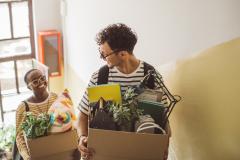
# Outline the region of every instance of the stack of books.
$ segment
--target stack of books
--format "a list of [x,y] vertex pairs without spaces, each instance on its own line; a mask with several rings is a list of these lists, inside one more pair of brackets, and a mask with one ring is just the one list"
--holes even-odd
[[157,102],[145,100],[139,100],[138,103],[138,108],[143,110],[143,114],[145,115],[149,115],[154,119],[155,123],[159,125],[163,128],[165,127],[164,124],[167,120],[167,112],[168,108],[164,106],[164,104],[160,102]]

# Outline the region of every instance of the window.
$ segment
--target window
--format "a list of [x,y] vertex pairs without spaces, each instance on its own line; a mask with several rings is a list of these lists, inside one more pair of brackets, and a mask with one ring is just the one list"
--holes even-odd
[[15,99],[7,96],[17,93],[21,97],[20,92],[23,92],[25,85],[23,81],[23,76],[25,72],[31,68],[32,64],[32,58],[35,58],[34,35],[33,31],[32,6],[32,0],[0,0],[0,118],[0,127],[2,121],[3,123],[5,117],[7,123],[14,119],[15,111],[17,104],[12,103],[19,103],[19,100]]
[[31,58],[35,58],[34,45],[33,27],[32,12],[32,1],[30,0],[0,0],[0,19],[1,23],[0,36],[0,62],[23,59]]

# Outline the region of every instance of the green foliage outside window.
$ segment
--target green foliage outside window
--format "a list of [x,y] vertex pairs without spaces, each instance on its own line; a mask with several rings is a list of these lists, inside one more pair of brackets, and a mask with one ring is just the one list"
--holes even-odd
[[4,151],[10,152],[12,150],[14,139],[15,141],[15,127],[11,125],[4,127],[0,129],[0,149]]

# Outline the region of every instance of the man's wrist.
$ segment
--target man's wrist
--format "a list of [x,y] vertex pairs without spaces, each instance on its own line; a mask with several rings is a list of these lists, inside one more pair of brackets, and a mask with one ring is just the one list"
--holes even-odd
[[83,134],[81,135],[79,135],[78,143],[79,142],[80,142],[82,138],[84,138],[88,136]]
[[87,135],[83,134],[79,136],[79,138],[83,137],[87,137]]

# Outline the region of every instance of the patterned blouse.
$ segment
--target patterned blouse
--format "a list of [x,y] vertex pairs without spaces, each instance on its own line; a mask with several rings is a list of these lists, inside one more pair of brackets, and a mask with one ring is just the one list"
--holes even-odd
[[[21,128],[21,124],[24,122],[25,118],[26,107],[24,103],[22,102],[18,107],[16,111],[16,141],[18,149],[20,153],[24,160],[30,160],[30,155],[26,145],[26,143],[24,139],[23,131]],[[28,103],[29,107],[29,111],[33,113],[33,115],[38,115],[41,113],[47,113],[48,111],[48,110],[54,101],[56,100],[57,96],[55,93],[50,93],[48,98],[42,102],[38,103],[33,103],[26,101]]]

